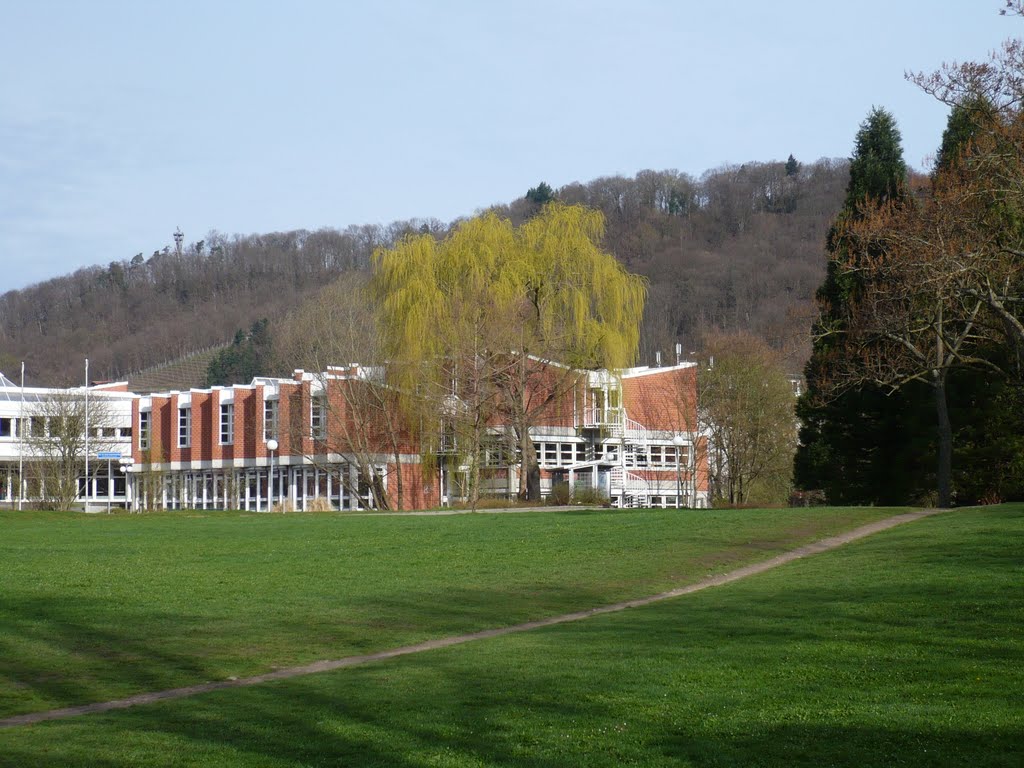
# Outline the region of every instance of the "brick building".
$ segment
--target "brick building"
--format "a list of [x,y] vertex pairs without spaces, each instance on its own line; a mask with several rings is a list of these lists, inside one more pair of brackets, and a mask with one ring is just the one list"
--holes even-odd
[[[455,440],[446,438],[442,417],[437,418],[437,462],[424,466],[418,442],[400,425],[396,404],[379,371],[354,365],[315,374],[297,370],[292,378],[257,378],[250,384],[135,396],[132,407],[132,465],[129,472],[131,503],[136,508],[344,509],[387,508],[420,509],[455,503],[466,496],[467,466]],[[635,368],[616,373],[605,371],[571,371],[561,379],[568,382],[551,393],[531,432],[540,465],[542,494],[548,495],[556,483],[595,490],[617,506],[707,506],[705,458],[696,429],[696,365],[686,363],[666,368]],[[486,496],[511,497],[519,488],[519,464],[508,424],[490,423],[482,464],[481,489]]]

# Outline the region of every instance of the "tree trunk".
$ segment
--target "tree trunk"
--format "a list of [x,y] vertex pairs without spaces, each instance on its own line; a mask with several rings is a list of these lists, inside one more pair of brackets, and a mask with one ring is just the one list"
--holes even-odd
[[540,471],[537,459],[535,446],[527,429],[521,429],[520,434],[520,445],[522,464],[522,473],[520,483],[520,500],[533,501],[541,500],[540,487]]
[[933,389],[935,400],[939,441],[937,463],[938,506],[942,508],[951,507],[952,432],[948,410],[945,382],[945,378],[941,373],[933,380]]
[[401,454],[398,446],[394,446],[393,451],[393,456],[396,468],[395,473],[397,511],[402,511],[404,508],[404,490],[401,458]]

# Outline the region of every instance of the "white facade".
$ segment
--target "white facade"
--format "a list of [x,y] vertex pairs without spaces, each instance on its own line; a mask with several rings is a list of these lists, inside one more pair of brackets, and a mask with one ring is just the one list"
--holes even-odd
[[89,428],[89,462],[88,483],[85,482],[85,451],[78,452],[82,459],[77,504],[90,509],[101,509],[107,506],[124,506],[130,502],[125,476],[115,455],[131,458],[131,425],[132,401],[136,396],[123,390],[124,383],[86,387],[65,388],[21,387],[0,373],[0,506],[8,508],[37,505],[47,500],[46,477],[42,470],[40,438],[50,434],[47,414],[56,398],[71,398],[76,403],[81,400],[83,412],[87,401],[95,417]]

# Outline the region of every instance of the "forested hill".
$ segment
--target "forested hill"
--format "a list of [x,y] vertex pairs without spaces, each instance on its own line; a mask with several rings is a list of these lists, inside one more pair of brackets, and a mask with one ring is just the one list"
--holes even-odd
[[[822,160],[812,163],[751,163],[712,170],[698,179],[672,171],[641,171],[635,178],[607,177],[550,191],[561,200],[602,209],[606,218],[606,246],[632,271],[649,277],[650,290],[641,348],[642,363],[652,363],[657,349],[670,361],[677,340],[686,354],[699,348],[704,334],[716,330],[751,330],[785,353],[792,370],[799,370],[810,349],[808,330],[814,311],[813,296],[825,273],[824,236],[843,200],[849,170],[846,161]],[[197,349],[225,342],[260,318],[270,318],[271,325],[345,270],[368,270],[373,251],[415,231],[445,232],[451,226],[434,220],[412,220],[392,224],[228,237],[215,233],[180,248],[165,245],[150,254],[89,268],[0,296],[0,370],[11,375],[20,360],[27,360],[31,384],[66,384],[82,380],[82,359],[89,356],[92,379],[113,379]],[[519,223],[533,213],[549,191],[544,184],[525,197],[494,209]]]

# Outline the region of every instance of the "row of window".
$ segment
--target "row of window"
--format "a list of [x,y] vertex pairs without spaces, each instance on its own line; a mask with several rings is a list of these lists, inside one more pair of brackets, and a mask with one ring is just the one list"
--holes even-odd
[[[16,418],[0,417],[0,438],[15,438],[20,437],[20,423],[26,424],[24,437],[41,437],[63,433],[63,422],[57,417],[32,416],[21,419]],[[132,431],[130,426],[117,427],[107,426],[91,426],[89,430],[90,437],[101,438],[126,438],[131,436]]]
[[[324,397],[314,397],[311,404],[310,423],[310,437],[321,440],[326,438],[327,411]],[[219,415],[219,444],[228,445],[233,444],[234,428],[234,403],[221,403]],[[264,440],[277,439],[279,423],[279,400],[266,400],[264,404],[264,419],[263,436]],[[192,421],[191,407],[178,407],[177,446],[183,448],[191,446]],[[144,410],[139,412],[139,443],[141,451],[151,448],[151,411]]]
[[[535,447],[539,464],[544,468],[569,466],[595,460],[610,463],[617,463],[622,446],[618,444],[598,444],[593,446],[583,442],[559,442],[537,441]],[[625,457],[627,466],[666,467],[676,467],[677,454],[682,466],[687,466],[689,458],[689,446],[680,446],[678,454],[676,446],[653,445],[649,446],[627,445]],[[507,467],[508,447],[499,442],[485,445],[483,465],[487,467]],[[518,450],[516,450],[516,462],[518,462]]]
[[[543,466],[568,466],[594,460],[612,463],[618,462],[621,444],[595,444],[589,452],[587,443],[572,443],[536,442],[536,448],[539,463]],[[630,466],[675,467],[677,460],[677,446],[654,445],[650,446],[626,445],[626,464]],[[680,446],[678,455],[683,466],[688,464],[689,446]]]

